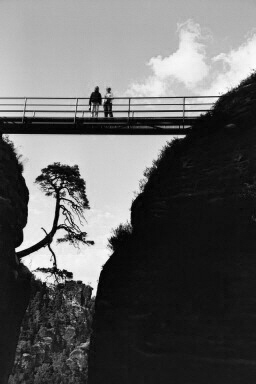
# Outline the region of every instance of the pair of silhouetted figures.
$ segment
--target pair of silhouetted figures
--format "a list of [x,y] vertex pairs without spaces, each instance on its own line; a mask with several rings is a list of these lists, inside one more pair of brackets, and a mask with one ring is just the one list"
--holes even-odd
[[[99,107],[102,103],[102,97],[100,91],[99,93],[99,88],[100,87],[96,86],[94,92],[92,92],[89,100],[89,109],[91,112],[91,117],[98,117]],[[113,92],[112,94],[111,89],[112,88],[108,87],[106,89],[106,93],[104,97],[103,103],[104,115],[106,117],[113,117],[112,108]]]

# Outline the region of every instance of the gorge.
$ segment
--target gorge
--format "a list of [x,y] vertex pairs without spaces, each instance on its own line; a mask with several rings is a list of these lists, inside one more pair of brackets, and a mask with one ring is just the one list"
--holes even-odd
[[[191,133],[183,139],[173,140],[162,152],[159,158],[146,173],[147,179],[140,193],[132,203],[131,212],[131,226],[116,236],[114,252],[104,266],[100,278],[96,300],[89,357],[89,384],[109,383],[114,384],[142,383],[223,384],[254,383],[256,375],[255,347],[256,343],[256,139],[256,77],[255,72],[236,88],[219,98],[212,111],[198,120]],[[15,259],[15,249],[22,241],[22,231],[27,219],[28,192],[22,175],[21,168],[11,144],[1,140],[0,145],[0,221],[0,259],[2,275],[0,294],[0,371],[1,383],[5,384],[11,371],[22,318],[29,301],[31,273]]]

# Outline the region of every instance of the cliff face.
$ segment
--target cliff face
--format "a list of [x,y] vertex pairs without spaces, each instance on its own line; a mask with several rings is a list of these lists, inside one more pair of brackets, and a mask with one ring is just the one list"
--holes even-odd
[[22,324],[21,331],[16,354],[15,363],[8,384],[41,384],[45,383],[78,384],[85,384],[87,381],[87,358],[90,341],[91,325],[94,305],[94,301],[91,297],[92,289],[81,282],[69,281],[64,284],[59,284],[49,288],[45,283],[32,280],[32,296]]
[[11,370],[14,359],[16,346],[18,339],[20,325],[28,303],[29,297],[29,281],[30,275],[27,269],[19,263],[15,255],[15,248],[19,246],[23,239],[23,227],[26,225],[27,215],[28,191],[21,173],[21,167],[18,162],[12,146],[0,139],[0,269],[1,273],[0,288],[0,383],[6,383]]
[[148,183],[132,205],[131,220],[133,229],[129,239],[111,257],[105,265],[101,274],[96,302],[92,343],[89,362],[89,384],[108,382],[112,384],[144,383],[151,384],[173,383],[201,384],[254,383],[256,378],[255,346],[256,342],[256,112],[256,83],[253,75],[239,87],[220,99],[213,112],[200,120],[189,137],[175,142],[166,149],[156,168],[151,173]]

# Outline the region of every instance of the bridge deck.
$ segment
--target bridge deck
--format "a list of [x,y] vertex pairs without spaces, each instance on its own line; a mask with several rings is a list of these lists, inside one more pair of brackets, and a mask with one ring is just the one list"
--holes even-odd
[[105,134],[154,135],[185,135],[190,129],[195,119],[169,118],[158,118],[154,117],[142,118],[79,118],[75,120],[71,118],[25,118],[22,122],[19,118],[11,118],[0,119],[0,132],[8,134]]

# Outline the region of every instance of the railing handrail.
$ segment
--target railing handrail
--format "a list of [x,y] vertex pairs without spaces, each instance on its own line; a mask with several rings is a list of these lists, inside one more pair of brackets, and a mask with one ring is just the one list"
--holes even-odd
[[[118,96],[114,96],[114,100],[119,99],[171,99],[181,99],[185,98],[187,99],[191,99],[206,98],[204,99],[211,98],[218,98],[221,96],[219,95],[211,95],[207,96],[122,96],[124,97]],[[80,100],[85,99],[89,100],[91,98],[89,97],[38,97],[31,96],[17,97],[6,97],[0,96],[0,100],[3,99],[23,100],[26,99],[28,100],[33,99],[43,100],[47,99],[52,100],[74,100],[78,99]],[[104,99],[104,95],[102,95],[103,97]]]

